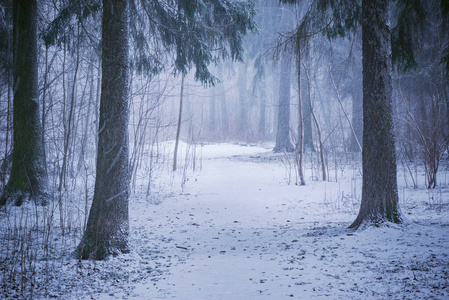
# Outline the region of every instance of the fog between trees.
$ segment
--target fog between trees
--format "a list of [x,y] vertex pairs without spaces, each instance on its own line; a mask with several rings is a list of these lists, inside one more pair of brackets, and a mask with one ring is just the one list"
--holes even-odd
[[[397,164],[405,168],[412,187],[434,189],[440,185],[439,170],[447,167],[449,100],[448,69],[448,8],[444,1],[339,1],[183,1],[2,1],[0,8],[0,75],[1,203],[4,208],[30,201],[57,209],[62,237],[76,229],[81,241],[71,254],[80,259],[101,259],[128,251],[129,222],[128,209],[130,194],[143,192],[149,195],[155,191],[154,179],[163,172],[176,171],[180,161],[193,161],[192,169],[201,168],[197,163],[197,147],[209,143],[271,144],[274,151],[291,157],[297,177],[296,184],[305,186],[311,181],[336,181],[328,166],[343,156],[362,162],[363,184],[360,212],[352,226],[403,222],[398,203]],[[187,142],[188,149],[168,151],[165,141]],[[313,177],[305,178],[303,172],[306,162],[318,165]],[[425,182],[418,182],[418,167],[424,167]],[[73,210],[78,210],[78,218],[72,215]]]

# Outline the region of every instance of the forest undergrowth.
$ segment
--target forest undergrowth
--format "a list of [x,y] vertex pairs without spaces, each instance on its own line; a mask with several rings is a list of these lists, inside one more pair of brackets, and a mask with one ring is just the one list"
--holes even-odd
[[[130,201],[131,253],[111,258],[105,261],[80,261],[71,257],[82,236],[93,191],[93,178],[79,178],[65,194],[62,210],[54,200],[47,206],[36,206],[29,201],[20,207],[6,206],[0,211],[0,277],[2,298],[31,299],[123,299],[186,298],[227,299],[233,295],[239,295],[236,299],[299,297],[363,298],[418,299],[442,299],[449,296],[449,233],[449,188],[445,169],[441,171],[439,185],[434,189],[426,189],[423,167],[416,164],[411,174],[407,166],[399,165],[399,198],[405,221],[403,225],[391,225],[380,228],[368,228],[355,232],[346,228],[357,214],[361,195],[361,172],[360,157],[349,155],[329,156],[327,163],[328,181],[321,182],[319,158],[314,152],[307,152],[305,162],[306,186],[298,186],[298,178],[293,156],[285,153],[274,153],[262,146],[245,146],[230,144],[190,146],[183,144],[180,166],[176,172],[170,171],[170,162],[154,170],[150,194],[145,175],[137,176]],[[417,189],[410,184],[413,173]]]

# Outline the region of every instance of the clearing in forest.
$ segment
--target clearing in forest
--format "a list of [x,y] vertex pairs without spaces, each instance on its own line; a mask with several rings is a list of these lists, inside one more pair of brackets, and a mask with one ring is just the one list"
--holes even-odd
[[158,175],[151,197],[136,191],[130,202],[131,236],[132,253],[98,262],[88,261],[79,262],[68,257],[67,252],[78,243],[66,236],[65,249],[55,249],[64,257],[53,262],[38,262],[35,274],[43,274],[46,266],[52,268],[52,278],[44,284],[45,275],[36,279],[40,283],[34,290],[35,299],[46,296],[80,299],[281,299],[287,298],[304,299],[322,298],[337,299],[441,299],[449,297],[449,216],[448,187],[432,190],[407,188],[401,170],[399,179],[400,205],[406,220],[405,224],[353,231],[347,228],[357,215],[360,200],[361,182],[360,165],[349,158],[341,157],[329,160],[330,182],[318,181],[320,168],[317,164],[315,154],[306,155],[306,186],[296,186],[294,158],[283,154],[274,154],[269,148],[228,144],[196,146],[196,172],[191,169],[193,161],[183,162],[176,174]]

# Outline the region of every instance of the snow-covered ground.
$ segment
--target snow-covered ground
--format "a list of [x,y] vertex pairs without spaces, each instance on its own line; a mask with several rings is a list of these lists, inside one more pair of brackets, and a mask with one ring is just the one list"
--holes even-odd
[[[147,197],[138,193],[132,197],[130,207],[132,252],[103,262],[77,261],[69,258],[67,254],[77,241],[67,242],[62,257],[55,262],[40,262],[36,269],[37,279],[45,268],[53,268],[51,278],[35,280],[34,298],[87,299],[284,299],[449,299],[449,187],[432,190],[407,188],[401,171],[399,181],[400,202],[405,221],[404,225],[393,225],[354,231],[346,229],[357,215],[361,189],[360,165],[335,159],[336,170],[330,169],[332,183],[312,180],[312,176],[317,177],[309,164],[306,174],[306,186],[295,186],[293,161],[283,154],[272,154],[271,148],[225,144],[201,146],[196,171],[186,173],[181,170],[176,174],[157,178],[160,188]],[[13,291],[4,290],[3,295],[15,295]]]

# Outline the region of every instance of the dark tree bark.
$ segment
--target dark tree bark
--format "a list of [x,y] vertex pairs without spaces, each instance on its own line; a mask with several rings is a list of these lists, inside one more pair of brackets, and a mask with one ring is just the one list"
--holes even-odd
[[74,254],[77,258],[86,259],[90,258],[100,260],[105,258],[109,255],[128,252],[129,219],[128,212],[129,186],[128,145],[128,120],[129,116],[128,105],[128,24],[129,15],[127,0],[103,0],[102,49],[102,74],[97,159],[95,188],[93,202],[90,211],[86,229],[83,238]]
[[392,114],[391,58],[391,48],[389,22],[389,0],[374,1],[362,0],[363,75],[363,151],[362,155],[363,171],[362,202],[358,216],[350,227],[356,229],[364,222],[378,225],[386,221],[397,223],[402,222],[398,204],[396,158]]
[[291,71],[292,58],[290,54],[284,53],[281,58],[280,77],[279,106],[278,104],[278,122],[275,148],[272,150],[275,152],[282,152],[280,151],[292,152],[294,151],[294,147],[290,139],[290,103]]
[[39,113],[37,39],[37,1],[18,0],[13,2],[13,70],[14,83],[13,94],[13,147],[11,175],[0,200],[0,204],[13,203],[18,206],[29,197],[40,204],[45,204],[48,200],[48,180],[45,172],[41,139],[42,130]]

